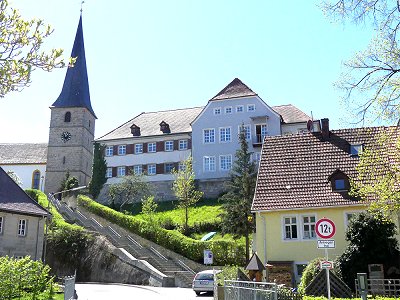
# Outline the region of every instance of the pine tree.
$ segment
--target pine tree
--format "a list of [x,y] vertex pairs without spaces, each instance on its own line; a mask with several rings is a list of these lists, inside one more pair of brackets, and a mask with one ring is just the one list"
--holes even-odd
[[246,260],[249,261],[249,256],[250,236],[254,230],[255,224],[253,216],[251,212],[251,206],[255,189],[257,172],[255,163],[251,159],[251,155],[246,138],[245,131],[242,125],[239,135],[239,139],[240,149],[237,150],[235,156],[235,160],[232,167],[230,180],[227,184],[227,193],[221,197],[223,213],[220,215],[222,220],[222,232],[233,234],[233,236],[238,238],[244,236],[246,243]]
[[104,157],[105,153],[105,145],[101,145],[100,143],[94,142],[94,152],[92,172],[92,179],[89,185],[89,191],[95,200],[98,196],[103,186],[107,180],[106,176],[107,166],[106,161]]

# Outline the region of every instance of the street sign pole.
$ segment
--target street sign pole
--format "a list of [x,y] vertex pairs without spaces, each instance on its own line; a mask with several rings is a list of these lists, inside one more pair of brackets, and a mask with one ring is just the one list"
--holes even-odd
[[[315,230],[317,235],[322,239],[323,239],[327,242],[326,243],[317,243],[319,249],[320,245],[320,244],[324,247],[325,253],[325,258],[327,263],[329,264],[329,260],[328,251],[329,248],[334,248],[335,246],[334,240],[330,240],[329,242],[326,240],[332,238],[335,234],[336,230],[335,225],[333,221],[327,218],[322,218],[316,222]],[[330,268],[326,266],[327,293],[328,299],[329,300],[331,299],[330,282]]]
[[[328,300],[332,299],[331,298],[330,283],[330,269],[328,268],[326,268],[326,274],[327,286],[327,290]],[[325,248],[325,256],[327,261],[329,261],[328,256],[328,248]]]

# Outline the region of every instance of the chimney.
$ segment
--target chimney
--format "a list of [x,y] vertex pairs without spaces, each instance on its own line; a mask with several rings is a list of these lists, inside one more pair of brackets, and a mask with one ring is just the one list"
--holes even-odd
[[321,132],[323,140],[328,140],[330,135],[329,128],[329,119],[327,118],[323,118],[325,119],[321,119]]
[[140,127],[136,126],[138,125],[132,124],[133,125],[129,128],[131,128],[131,132],[133,136],[139,136],[141,135],[140,131]]

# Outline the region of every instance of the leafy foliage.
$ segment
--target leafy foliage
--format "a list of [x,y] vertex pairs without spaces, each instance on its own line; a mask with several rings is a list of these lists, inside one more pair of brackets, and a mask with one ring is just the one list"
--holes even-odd
[[[78,187],[79,185],[78,179],[76,177],[70,176],[70,172],[68,171],[67,171],[64,179],[61,183],[60,191],[65,191]],[[65,192],[64,195],[68,195],[68,192]]]
[[304,270],[302,274],[301,281],[298,287],[298,292],[303,295],[305,295],[305,289],[318,274],[320,271],[320,266],[319,268],[320,261],[324,259],[322,258],[316,258],[312,260],[311,260],[307,266]]
[[0,97],[4,97],[9,91],[17,91],[28,85],[30,82],[32,71],[38,68],[43,70],[50,71],[54,68],[64,67],[66,65],[60,57],[63,51],[60,49],[53,49],[47,53],[41,50],[44,39],[48,38],[53,31],[50,26],[44,24],[41,19],[24,20],[16,9],[10,8],[7,0],[0,1],[0,30],[1,34],[0,45]]
[[158,205],[154,200],[154,196],[150,196],[142,200],[142,213],[146,221],[150,223],[150,224],[154,224],[154,215]]
[[92,169],[92,178],[89,184],[89,191],[92,196],[96,199],[107,180],[106,175],[107,168],[107,164],[105,158],[104,159],[105,153],[105,148],[106,146],[99,143],[95,141],[94,146],[93,166]]
[[202,262],[204,250],[209,249],[213,251],[214,257],[214,263],[217,265],[234,264],[244,264],[244,248],[231,241],[200,241],[187,237],[178,231],[165,229],[133,216],[124,214],[102,205],[83,195],[78,196],[79,205],[83,206],[90,211],[130,231],[154,242],[164,247],[195,261]]
[[184,231],[188,233],[189,208],[199,201],[202,196],[203,196],[203,192],[197,191],[196,189],[194,180],[195,176],[192,166],[192,158],[189,156],[184,162],[184,167],[180,170],[173,170],[172,173],[175,179],[172,188],[176,196],[179,200],[178,207],[183,209],[185,213]]
[[53,278],[49,275],[50,271],[50,267],[39,261],[34,261],[27,257],[20,259],[16,259],[6,256],[4,257],[0,257],[0,299],[10,299],[23,297],[29,295],[32,299],[36,299],[40,296],[46,299],[51,299],[51,297],[54,293],[53,288]]
[[[337,84],[338,87],[344,91],[344,96],[348,104],[356,109],[360,120],[381,118],[398,121],[400,114],[399,106],[400,88],[399,90],[400,78],[400,49],[398,43],[398,31],[400,23],[400,12],[397,1],[379,0],[375,1],[363,0],[337,0],[331,1],[327,0],[323,5],[323,9],[326,15],[334,19],[345,20],[349,20],[357,24],[360,23],[370,25],[376,33],[376,35],[368,46],[366,50],[356,53],[353,58],[344,64],[346,70]],[[362,103],[356,100],[361,99]]]
[[373,200],[370,205],[370,211],[379,215],[383,214],[387,216],[400,209],[400,194],[398,188],[400,169],[399,170],[400,162],[400,141],[398,137],[398,132],[397,128],[388,128],[376,137],[373,147],[367,148],[363,151],[356,169],[358,175],[352,182],[353,195],[365,200]]
[[151,190],[150,184],[145,180],[143,175],[131,174],[123,177],[121,182],[114,184],[112,184],[109,190],[109,196],[114,206],[120,203],[119,208],[122,212],[123,205],[130,203],[139,202],[144,198],[149,197]]
[[396,233],[396,228],[393,222],[387,219],[382,216],[379,218],[368,213],[360,213],[352,218],[346,233],[346,240],[350,242],[343,254],[337,260],[344,282],[350,287],[354,287],[354,281],[357,273],[362,272],[368,273],[368,264],[383,264],[388,267],[394,264],[397,266],[399,257],[398,242],[394,236]]
[[231,172],[231,178],[227,185],[228,192],[221,197],[223,214],[221,214],[222,224],[222,229],[223,233],[230,233],[237,237],[245,236],[246,240],[246,259],[249,260],[249,242],[251,233],[254,232],[255,224],[251,210],[251,206],[255,189],[257,173],[255,163],[251,159],[251,153],[248,148],[244,128],[241,127],[239,138],[240,149],[236,150],[235,159]]

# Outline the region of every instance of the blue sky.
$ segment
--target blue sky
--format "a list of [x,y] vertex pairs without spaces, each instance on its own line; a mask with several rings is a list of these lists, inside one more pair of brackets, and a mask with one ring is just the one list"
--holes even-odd
[[[340,102],[341,92],[332,87],[342,71],[341,63],[351,57],[355,51],[365,49],[373,33],[368,27],[329,22],[317,6],[320,1],[212,0],[145,0],[120,1],[86,0],[83,6],[83,25],[89,81],[92,105],[98,118],[95,135],[99,137],[142,112],[202,106],[237,76],[262,98],[269,105],[293,104],[316,119],[329,117],[333,129],[351,127],[353,120]],[[31,86],[18,93],[10,93],[0,100],[0,142],[47,142],[50,113],[49,107],[57,98],[61,90],[66,70],[62,69],[48,73],[38,70],[33,73]],[[81,0],[10,0],[12,6],[18,9],[25,18],[37,17],[52,25],[54,33],[45,43],[46,48],[64,48],[65,58],[69,57],[79,19]]]

